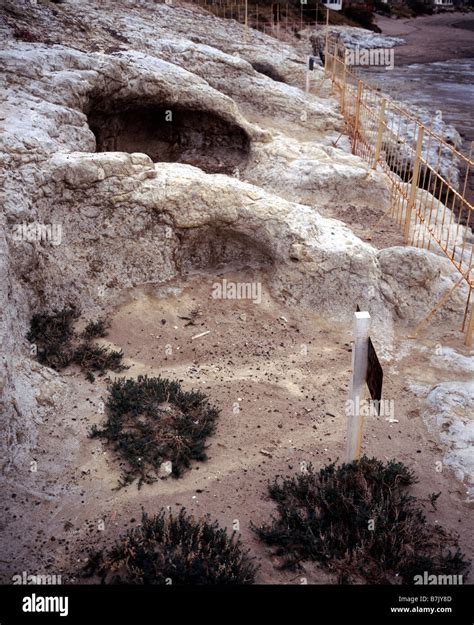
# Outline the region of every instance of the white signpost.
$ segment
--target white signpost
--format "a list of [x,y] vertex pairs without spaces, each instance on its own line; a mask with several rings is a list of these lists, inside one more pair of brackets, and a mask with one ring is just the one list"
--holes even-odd
[[364,416],[360,410],[362,395],[366,382],[368,362],[368,347],[370,323],[370,314],[366,311],[359,311],[354,313],[352,360],[352,376],[350,388],[350,408],[348,412],[347,444],[346,457],[346,462],[351,462],[360,458],[362,443],[363,428]]

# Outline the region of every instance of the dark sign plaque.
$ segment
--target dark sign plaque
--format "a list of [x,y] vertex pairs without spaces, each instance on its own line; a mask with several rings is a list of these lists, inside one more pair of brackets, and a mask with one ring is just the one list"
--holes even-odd
[[366,378],[367,385],[372,399],[373,400],[377,401],[378,408],[378,412],[380,415],[380,402],[382,394],[383,371],[371,340],[369,336],[368,343],[368,362]]

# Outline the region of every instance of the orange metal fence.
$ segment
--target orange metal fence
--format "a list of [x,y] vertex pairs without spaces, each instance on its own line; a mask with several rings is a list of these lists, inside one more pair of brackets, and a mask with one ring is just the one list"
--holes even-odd
[[349,53],[343,44],[327,36],[325,48],[325,72],[339,96],[341,109],[351,135],[353,151],[376,169],[383,171],[390,181],[392,199],[390,209],[391,217],[402,227],[406,244],[424,248],[445,255],[459,272],[460,279],[456,286],[466,282],[469,289],[461,329],[466,332],[466,344],[472,344],[473,314],[471,298],[474,281],[472,275],[473,253],[473,207],[466,195],[469,177],[473,170],[472,152],[467,157],[418,119],[415,114],[360,79],[355,68],[348,63]]

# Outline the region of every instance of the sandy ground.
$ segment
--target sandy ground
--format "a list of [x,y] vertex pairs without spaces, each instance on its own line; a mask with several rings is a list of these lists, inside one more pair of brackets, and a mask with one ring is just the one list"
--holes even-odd
[[[117,460],[101,441],[86,437],[93,423],[102,423],[99,405],[106,392],[106,381],[87,382],[81,373],[70,370],[64,376],[71,398],[67,421],[43,424],[36,453],[42,467],[55,465],[57,476],[42,488],[42,493],[28,492],[13,484],[9,514],[16,515],[17,540],[21,543],[8,567],[11,571],[63,572],[63,582],[72,581],[70,572],[90,547],[109,544],[126,528],[139,523],[142,508],[151,513],[166,505],[177,511],[182,505],[197,515],[208,513],[230,530],[237,520],[245,546],[250,548],[261,566],[258,583],[299,583],[304,576],[310,584],[332,581],[312,563],[297,573],[279,571],[267,548],[257,541],[248,525],[268,520],[275,508],[267,497],[267,483],[278,474],[295,474],[303,461],[319,467],[344,457],[346,423],[345,410],[351,362],[349,326],[325,321],[309,310],[287,306],[271,297],[264,272],[250,270],[190,275],[186,282],[161,288],[151,286],[130,290],[112,313],[112,324],[107,343],[124,349],[129,377],[141,374],[169,376],[180,380],[185,389],[201,389],[221,411],[216,433],[209,439],[208,462],[197,463],[181,479],[164,479],[138,490],[135,484],[114,492],[121,472]],[[395,457],[415,470],[420,480],[414,491],[425,503],[428,519],[461,534],[461,546],[470,559],[474,554],[473,538],[468,533],[472,511],[463,504],[465,488],[448,470],[436,472],[436,463],[442,459],[443,450],[425,428],[417,399],[410,389],[411,383],[430,384],[455,378],[448,365],[428,363],[435,347],[433,341],[408,342],[400,333],[397,358],[381,350],[385,378],[384,397],[394,401],[396,422],[392,423],[382,416],[366,419],[364,451],[383,460]],[[216,300],[211,297],[213,283],[224,278],[234,281],[262,283],[262,301],[258,305],[249,300]],[[195,326],[180,318],[195,308],[201,311]],[[443,491],[436,512],[427,501],[429,493]],[[48,498],[47,491],[59,490],[62,495]],[[192,337],[209,329],[209,334],[193,341]],[[453,338],[445,335],[442,345],[449,345]],[[30,523],[33,508],[36,523]]]
[[425,63],[474,57],[474,12],[465,14],[455,13],[445,13],[436,15],[419,17],[412,19],[395,19],[377,15],[376,22],[383,34],[389,36],[401,37],[406,40],[406,45],[395,48],[396,65],[404,65],[414,63]]

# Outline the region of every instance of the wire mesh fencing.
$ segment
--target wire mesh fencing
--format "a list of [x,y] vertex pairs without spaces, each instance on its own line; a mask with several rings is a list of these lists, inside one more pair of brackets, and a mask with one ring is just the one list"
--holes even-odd
[[461,329],[466,332],[465,344],[472,344],[473,314],[471,298],[474,281],[472,275],[473,251],[473,206],[467,196],[468,183],[473,169],[472,150],[468,157],[429,127],[423,124],[411,111],[360,79],[356,69],[348,63],[349,52],[342,43],[327,36],[325,47],[325,72],[339,96],[341,109],[352,139],[352,151],[373,167],[385,173],[390,181],[391,194],[390,215],[402,228],[406,244],[446,255],[459,273],[458,287],[464,280],[469,288]]

